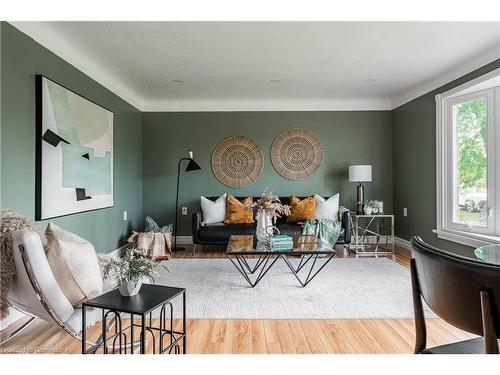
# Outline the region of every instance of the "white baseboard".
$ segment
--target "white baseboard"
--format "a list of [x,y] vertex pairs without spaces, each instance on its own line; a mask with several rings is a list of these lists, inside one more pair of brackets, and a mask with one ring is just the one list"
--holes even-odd
[[[192,236],[177,236],[177,244],[193,244],[193,241]],[[172,242],[173,244],[173,240],[172,238]]]
[[111,253],[107,254],[107,255],[114,259],[117,259],[124,255],[126,248],[130,247],[133,244],[127,243],[121,247],[114,250]]
[[411,246],[409,241],[396,236],[395,237],[395,242],[396,246],[403,248],[407,250],[411,251]]

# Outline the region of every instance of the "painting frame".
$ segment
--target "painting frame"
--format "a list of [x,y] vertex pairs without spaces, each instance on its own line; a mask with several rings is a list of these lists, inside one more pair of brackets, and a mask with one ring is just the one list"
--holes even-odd
[[[114,207],[114,112],[90,99],[46,76],[42,74],[35,74],[35,123],[36,131],[35,154],[35,221],[47,220],[82,213],[100,210]],[[109,126],[111,135],[109,140],[110,146],[109,155],[109,179],[110,189],[109,193],[104,194],[107,198],[105,203],[97,203],[96,206],[90,206],[88,204],[81,208],[74,208],[65,212],[54,214],[44,214],[44,207],[46,207],[46,202],[44,202],[44,185],[46,177],[44,171],[44,134],[46,127],[44,123],[44,100],[47,100],[44,90],[44,82],[56,85],[61,89],[67,91],[70,95],[88,106],[95,106],[97,111],[104,111],[110,118]],[[85,189],[83,189],[85,198],[81,200],[90,200],[92,197],[85,196]],[[75,189],[75,194],[78,198],[79,193],[82,189]],[[63,138],[60,138],[62,142],[67,143]]]

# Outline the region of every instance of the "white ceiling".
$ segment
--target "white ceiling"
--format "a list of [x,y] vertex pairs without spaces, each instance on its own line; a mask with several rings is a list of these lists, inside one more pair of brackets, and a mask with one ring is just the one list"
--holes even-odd
[[11,22],[19,29],[143,111],[325,110],[346,110],[391,109],[500,57],[500,22],[471,22]]

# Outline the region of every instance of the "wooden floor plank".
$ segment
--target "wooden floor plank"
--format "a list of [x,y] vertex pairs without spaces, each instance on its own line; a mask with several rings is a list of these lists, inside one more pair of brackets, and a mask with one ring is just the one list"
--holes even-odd
[[312,354],[310,349],[309,344],[304,333],[302,326],[299,320],[288,320],[287,322],[290,329],[292,340],[294,344],[295,348],[297,354]]
[[318,332],[314,323],[314,320],[301,320],[300,323],[305,336],[307,341],[309,345],[310,351],[313,354],[324,354],[328,353],[328,352],[324,345],[319,333]]
[[273,323],[276,327],[276,331],[277,331],[281,348],[283,354],[297,354],[291,331],[288,322],[285,320],[274,320]]
[[227,324],[226,320],[222,320],[218,319],[218,320],[211,321],[214,327],[212,331],[211,339],[211,343],[216,344],[221,344],[225,341],[224,340],[226,329],[226,324]]
[[361,320],[357,319],[350,320],[346,320],[342,328],[344,332],[349,331],[349,338],[351,343],[358,354],[382,354],[386,353],[382,346],[376,340],[364,326]]
[[451,332],[460,340],[466,340],[475,338],[479,337],[479,336],[462,330],[458,328],[453,326],[445,321],[441,319],[436,319],[436,323],[440,324],[442,326],[446,329]]
[[398,349],[401,353],[406,353],[408,354],[413,353],[414,347],[404,340],[402,336],[389,324],[385,320],[381,319],[374,319],[373,321],[377,328],[382,331],[387,338],[394,343],[394,344]]
[[251,321],[252,320],[236,320],[231,322],[234,326],[234,332],[233,343],[231,353],[248,354],[252,353]]
[[347,334],[343,328],[344,324],[345,324],[346,320],[326,320],[325,322],[334,340],[338,345],[340,349],[339,353],[352,354],[356,353],[356,351],[351,343],[349,336],[349,331],[346,326]]
[[403,324],[402,326],[400,319],[384,319],[383,321],[390,326],[393,330],[397,332],[400,337],[410,346],[414,349],[415,341],[415,332],[407,330]]
[[400,343],[393,341],[383,328],[377,325],[373,320],[369,319],[365,319],[360,321],[377,343],[381,346],[385,353],[392,354],[398,354],[405,353],[405,348],[398,345]]
[[274,320],[264,320],[264,331],[266,343],[267,351],[268,354],[282,354],[282,350],[279,341],[279,337],[275,323],[274,325]]
[[[327,326],[324,320],[313,320],[312,323],[316,331],[315,333],[321,342],[324,348],[326,353],[331,354],[338,354],[342,353],[342,350],[335,338],[330,331]],[[307,337],[311,335],[310,331],[306,330],[305,329]],[[305,320],[300,323],[304,324],[304,322],[310,322]]]
[[254,354],[258,354],[267,353],[267,348],[265,336],[265,331],[264,324],[263,320],[251,320],[251,330],[252,352]]

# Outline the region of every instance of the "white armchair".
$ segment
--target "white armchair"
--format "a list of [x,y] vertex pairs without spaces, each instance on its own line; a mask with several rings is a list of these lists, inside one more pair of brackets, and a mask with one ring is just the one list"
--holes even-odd
[[[13,251],[16,268],[16,277],[9,288],[8,301],[12,307],[32,317],[2,342],[2,345],[32,323],[36,317],[59,326],[76,339],[81,340],[82,319],[80,308],[74,308],[62,292],[52,272],[38,234],[29,230],[19,230],[12,233],[13,245]],[[87,326],[91,326],[102,319],[102,311],[97,309],[93,310],[87,309],[86,314]],[[110,284],[104,286],[105,292],[113,288]],[[96,343],[88,342],[89,345],[99,345]]]

